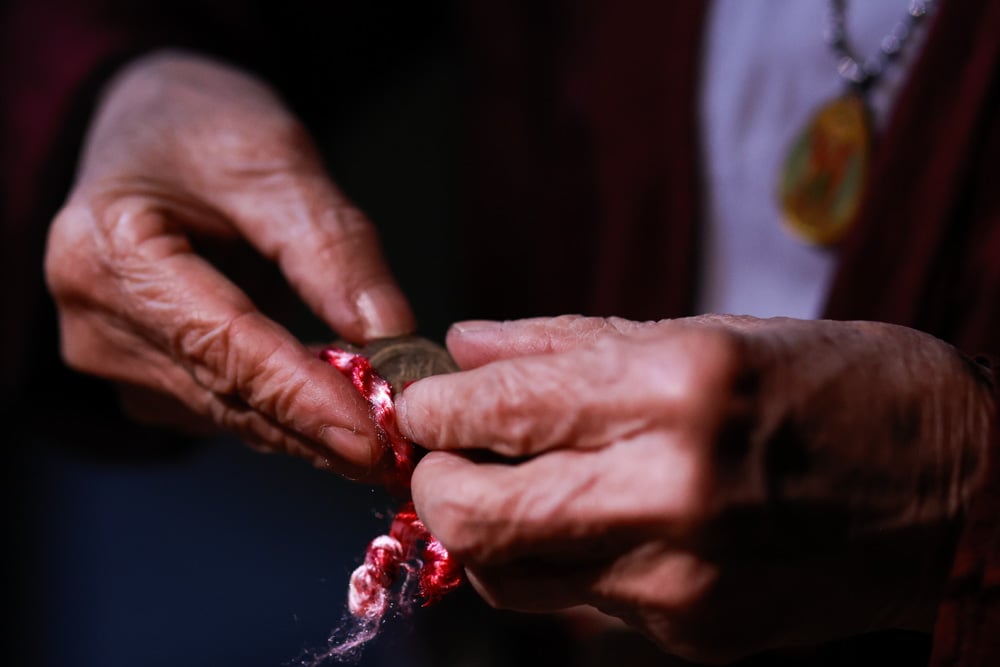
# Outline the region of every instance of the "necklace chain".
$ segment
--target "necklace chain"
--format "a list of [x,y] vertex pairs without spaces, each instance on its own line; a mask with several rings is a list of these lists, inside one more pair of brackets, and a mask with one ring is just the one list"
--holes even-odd
[[840,76],[852,86],[862,91],[866,91],[876,84],[889,65],[897,59],[905,44],[912,35],[917,25],[924,20],[934,5],[934,0],[908,0],[908,8],[904,15],[882,39],[877,53],[871,58],[860,58],[855,52],[847,35],[846,18],[846,10],[847,0],[827,0],[827,23],[824,32],[824,39],[838,59],[837,69]]

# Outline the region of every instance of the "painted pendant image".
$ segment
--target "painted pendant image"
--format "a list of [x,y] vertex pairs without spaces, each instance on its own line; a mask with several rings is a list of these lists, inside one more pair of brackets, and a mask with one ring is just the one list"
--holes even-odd
[[871,126],[864,100],[857,94],[848,94],[826,104],[818,110],[801,133],[794,141],[785,161],[780,180],[780,203],[786,226],[794,235],[809,243],[820,245],[833,245],[844,237],[856,219],[868,174],[871,155]]

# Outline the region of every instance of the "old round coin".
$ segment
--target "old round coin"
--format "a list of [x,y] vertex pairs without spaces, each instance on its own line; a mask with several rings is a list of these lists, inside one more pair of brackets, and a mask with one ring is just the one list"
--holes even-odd
[[368,358],[375,370],[392,385],[394,392],[399,393],[409,382],[433,375],[458,371],[459,367],[445,348],[429,340],[414,335],[373,341],[361,347],[342,341],[337,341],[335,345],[350,352],[359,353]]

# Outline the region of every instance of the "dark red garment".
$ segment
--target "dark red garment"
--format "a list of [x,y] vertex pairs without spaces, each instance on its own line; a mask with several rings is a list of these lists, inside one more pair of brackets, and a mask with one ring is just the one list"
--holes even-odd
[[[643,319],[690,315],[694,301],[700,203],[695,109],[698,58],[704,3],[632,2],[565,3],[572,30],[535,36],[526,19],[538,11],[531,2],[507,4],[479,14],[479,35],[501,26],[505,36],[477,42],[486,69],[476,110],[485,149],[477,170],[480,186],[475,248],[487,244],[482,231],[505,229],[503,239],[490,235],[493,264],[479,265],[474,290],[503,304],[512,318],[525,306],[524,294],[536,294],[530,305],[538,314],[553,314],[567,303],[580,312]],[[1000,352],[1000,3],[995,0],[949,0],[940,4],[924,49],[880,139],[859,225],[841,248],[839,266],[825,311],[827,318],[889,321],[929,332],[972,354]],[[1000,665],[1000,432],[993,438],[992,463],[971,510],[936,631],[933,665]],[[530,264],[522,264],[511,290],[509,259],[527,244]],[[585,250],[552,259],[555,249]]]
[[[516,317],[573,312],[651,319],[691,314],[697,289],[698,225],[701,210],[695,104],[705,3],[652,0],[483,0],[462,4],[469,59],[470,136],[464,262],[456,283],[466,290],[462,316]],[[830,318],[879,320],[918,328],[948,340],[967,352],[1000,355],[1000,0],[945,0],[939,4],[925,48],[879,142],[874,168],[858,227],[841,248],[839,267],[825,311]],[[135,12],[133,3],[107,1],[86,6],[66,0],[13,2],[3,23],[0,90],[4,93],[0,172],[5,190],[2,222],[4,283],[15,286],[23,275],[39,276],[37,253],[20,252],[39,231],[27,227],[40,195],[43,163],[83,80],[103,62],[138,49],[175,42],[208,49],[259,69],[279,83],[308,121],[325,115],[336,102],[308,76],[288,74],[341,64],[352,29],[350,2],[179,2]],[[989,473],[971,508],[934,640],[934,665],[1000,666],[1000,428]],[[26,290],[7,289],[4,378],[14,378],[29,331],[31,300]]]

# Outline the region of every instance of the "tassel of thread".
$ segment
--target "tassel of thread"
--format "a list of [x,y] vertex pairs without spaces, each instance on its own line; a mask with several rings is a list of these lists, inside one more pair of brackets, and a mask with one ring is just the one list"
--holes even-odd
[[[460,585],[463,577],[462,570],[439,541],[432,536],[416,514],[412,502],[407,502],[397,511],[388,534],[375,537],[368,546],[364,561],[351,575],[348,593],[348,608],[355,618],[377,625],[391,606],[408,607],[411,588],[406,584],[414,574],[418,581],[418,594],[424,601],[424,606],[432,604]],[[405,497],[409,497],[410,481],[415,464],[415,447],[398,431],[391,384],[380,376],[365,356],[329,347],[319,355],[347,377],[369,404],[378,440],[392,452],[392,466],[384,481],[391,493]],[[402,579],[402,586],[395,587]]]
[[[461,569],[440,542],[433,537],[416,515],[411,502],[407,502],[397,513],[389,533],[377,537],[369,544],[364,562],[351,575],[348,596],[348,606],[352,616],[377,623],[391,606],[394,586],[401,579],[415,574],[418,578],[418,594],[424,601],[424,606],[432,604],[462,583]],[[408,588],[404,583],[399,593],[401,597],[407,594]],[[407,600],[398,600],[397,605],[407,607]]]

